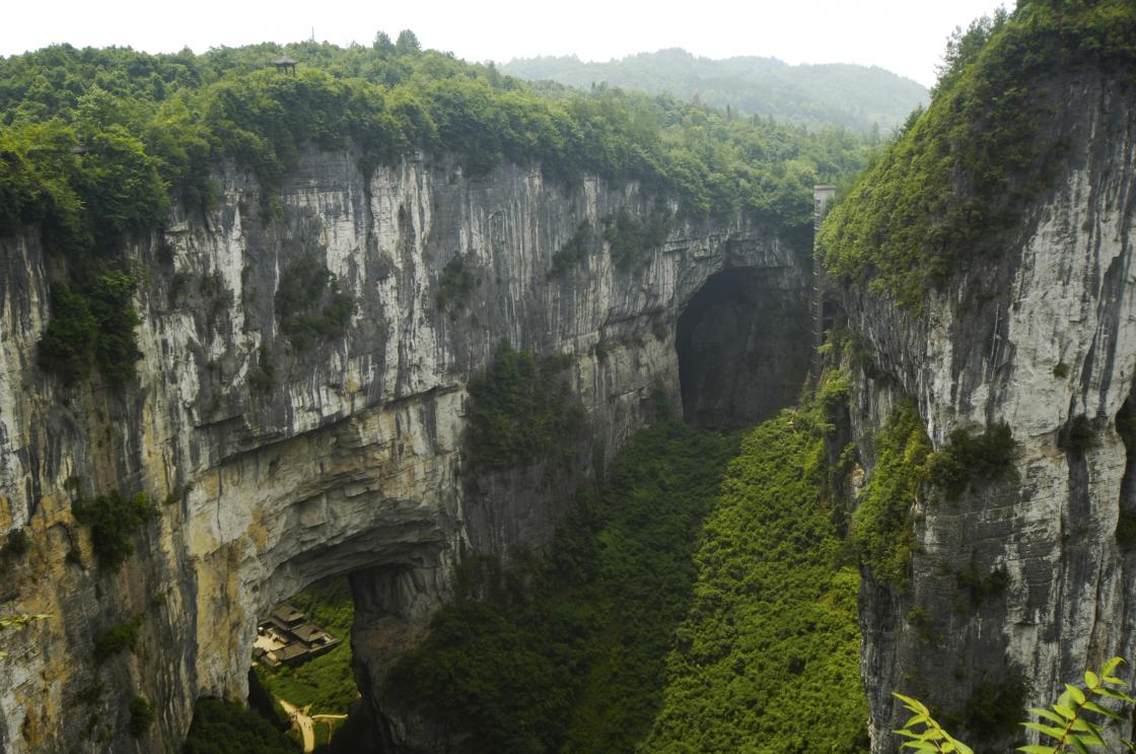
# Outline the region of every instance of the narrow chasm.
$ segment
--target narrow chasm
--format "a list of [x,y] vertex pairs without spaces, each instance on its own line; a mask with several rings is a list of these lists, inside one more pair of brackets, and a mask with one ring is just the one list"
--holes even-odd
[[679,317],[676,340],[685,421],[704,428],[728,429],[751,426],[771,417],[779,410],[797,402],[812,359],[811,313],[807,296],[779,269],[728,268],[710,278],[689,302]]
[[[765,752],[824,751],[865,754],[867,707],[859,677],[858,570],[847,562],[825,472],[816,462],[826,449],[837,390],[820,399],[799,395],[809,363],[808,310],[791,281],[741,269],[716,278],[687,307],[681,348],[711,392],[693,393],[692,407],[705,397],[707,423],[740,425],[770,414],[759,426],[725,432],[681,421],[660,401],[655,422],[633,434],[603,477],[577,487],[574,505],[547,548],[500,556],[467,554],[460,565],[452,602],[435,613],[417,643],[400,655],[382,651],[398,637],[381,621],[384,603],[395,602],[354,577],[357,614],[354,639],[374,710],[382,754],[496,754],[500,752],[623,754],[635,752],[734,751],[745,741]],[[533,403],[530,389],[502,389],[505,379],[490,379],[471,392],[470,415],[493,416],[523,438]],[[714,382],[717,372],[740,371],[736,381]],[[508,350],[501,352],[502,365],[526,363]],[[509,376],[495,366],[488,375]]]
[[[865,701],[859,681],[858,573],[836,556],[842,546],[823,475],[812,463],[824,449],[829,402],[801,394],[813,356],[810,309],[798,271],[738,268],[714,275],[689,302],[679,319],[676,340],[686,421],[670,414],[668,401],[660,401],[654,423],[636,432],[603,477],[569,491],[568,512],[546,549],[510,551],[507,557],[473,549],[462,556],[449,604],[436,611],[422,603],[432,571],[404,564],[376,566],[318,582],[259,615],[248,709],[215,700],[200,701],[185,751],[200,754],[235,727],[272,746],[256,751],[495,754],[501,752],[627,754],[636,751],[731,751],[739,740],[760,740],[767,751],[865,751]],[[471,459],[538,466],[564,456],[551,434],[533,435],[530,427],[551,424],[565,437],[575,424],[574,403],[559,391],[558,365],[503,347],[470,392],[470,415],[494,417],[490,433],[475,428],[465,437]],[[824,707],[781,717],[799,699],[828,699]]]

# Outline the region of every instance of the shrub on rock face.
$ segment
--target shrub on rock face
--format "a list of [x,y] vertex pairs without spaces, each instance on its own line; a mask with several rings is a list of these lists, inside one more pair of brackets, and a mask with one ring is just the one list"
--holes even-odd
[[1086,416],[1081,415],[1070,419],[1060,432],[1058,438],[1058,448],[1075,455],[1082,455],[1097,444],[1097,436],[1092,423]]
[[644,261],[650,252],[661,247],[666,240],[670,227],[670,214],[664,210],[655,207],[644,219],[623,208],[614,217],[606,219],[602,238],[609,243],[612,260],[618,269],[626,271]]
[[1008,573],[1004,566],[999,566],[989,570],[981,569],[973,559],[965,568],[956,571],[955,576],[958,588],[967,598],[970,608],[977,609],[989,600],[1002,594],[1010,583]]
[[595,248],[598,236],[595,230],[589,221],[585,220],[580,222],[574,234],[552,256],[552,266],[549,276],[554,277],[566,275],[578,266]]
[[134,551],[132,536],[156,515],[156,511],[146,495],[140,493],[130,498],[125,497],[116,492],[96,497],[92,500],[76,500],[71,507],[77,521],[91,528],[92,544],[100,566],[112,571],[117,570]]
[[988,428],[982,433],[977,435],[963,429],[953,431],[944,447],[932,455],[929,472],[931,482],[942,489],[949,499],[955,499],[962,495],[973,481],[992,481],[1011,473],[1013,453],[1015,445],[1009,425],[1000,422]]
[[27,553],[30,546],[30,540],[25,530],[22,528],[11,531],[8,535],[6,544],[0,550],[0,555],[4,555],[12,557],[20,557]]
[[130,273],[119,270],[107,270],[97,275],[86,284],[75,288],[64,285],[54,287],[52,293],[52,317],[39,343],[39,364],[46,371],[56,374],[69,384],[84,380],[96,365],[106,382],[120,387],[134,377],[136,361],[142,356],[136,345],[134,330],[141,320],[132,302],[137,280]]
[[142,356],[137,347],[134,332],[141,320],[132,303],[137,281],[132,274],[119,270],[111,270],[97,276],[91,286],[88,297],[92,314],[98,323],[98,334],[95,344],[95,362],[104,378],[113,385],[120,386],[135,376],[135,364]]
[[463,306],[474,289],[480,282],[472,267],[472,263],[463,254],[458,254],[446,264],[439,279],[436,301],[438,309],[444,312],[450,312]]
[[862,562],[875,579],[903,589],[908,585],[911,556],[914,540],[911,510],[920,488],[926,478],[931,446],[917,411],[911,403],[896,410],[877,436],[877,461],[873,472],[863,492],[853,519],[852,540]]
[[149,701],[143,697],[137,696],[130,702],[130,717],[129,728],[131,735],[137,738],[144,734],[153,723],[155,716],[153,707]]
[[303,257],[289,264],[281,275],[275,299],[276,311],[281,331],[297,350],[305,350],[319,341],[344,336],[354,311],[354,301],[350,295],[341,291],[337,280],[327,269],[323,262],[311,257]]
[[566,461],[574,451],[576,441],[583,428],[583,411],[571,392],[563,374],[569,363],[565,357],[554,357],[538,360],[531,352],[515,350],[506,343],[499,347],[489,368],[470,382],[469,426],[465,442],[471,468],[499,469],[542,461]]
[[1030,692],[1030,685],[1020,671],[1012,666],[1003,677],[985,679],[976,686],[965,704],[963,724],[973,739],[988,742],[1013,737],[1020,727],[1020,722],[1025,715],[1025,704]]
[[68,384],[88,376],[93,360],[93,347],[98,327],[85,297],[73,291],[66,284],[52,288],[52,317],[39,344],[39,364],[44,370],[57,374]]
[[100,665],[115,656],[127,651],[133,651],[137,643],[138,632],[142,621],[142,616],[138,616],[133,619],[123,623],[117,624],[102,632],[95,638],[93,654],[95,662]]

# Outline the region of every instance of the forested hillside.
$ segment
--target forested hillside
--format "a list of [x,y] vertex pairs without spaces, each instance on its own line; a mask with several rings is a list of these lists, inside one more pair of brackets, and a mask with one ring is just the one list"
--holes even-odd
[[[504,160],[539,163],[549,176],[571,181],[585,174],[640,180],[683,200],[684,211],[699,214],[751,210],[791,227],[808,225],[811,183],[854,171],[864,163],[864,149],[855,137],[836,131],[812,134],[776,125],[732,118],[708,108],[628,93],[540,93],[491,67],[467,64],[441,52],[420,50],[412,34],[404,33],[396,45],[383,35],[371,47],[309,43],[214,49],[204,54],[151,55],[120,48],[82,50],[63,45],[0,61],[0,232],[10,232],[17,224],[44,221],[59,242],[74,247],[111,246],[116,236],[161,222],[172,190],[174,196],[192,202],[209,201],[209,167],[224,158],[249,167],[269,189],[307,141],[331,149],[353,142],[364,160],[386,164],[417,148],[459,154],[471,173],[483,173]],[[275,70],[271,64],[283,52],[299,61],[295,76]]]
[[1136,65],[1136,11],[1127,0],[1064,3],[1020,2],[1018,11],[977,20],[950,41],[932,103],[925,112],[918,111],[827,220],[819,241],[824,263],[833,275],[887,292],[903,306],[918,308],[924,295],[966,266],[1012,246],[1011,234],[1029,203],[1054,185],[1058,163],[1068,155],[1070,136],[1062,131],[1069,116],[1065,102],[1053,99],[1053,83],[1074,81],[1078,76],[1103,74],[1130,81]]
[[846,64],[789,65],[775,58],[745,56],[716,60],[695,56],[681,49],[667,49],[605,62],[584,62],[575,57],[543,57],[515,60],[501,66],[504,72],[529,80],[548,80],[586,90],[601,85],[673,96],[685,101],[696,99],[708,105],[747,115],[758,115],[817,128],[840,126],[866,133],[876,127],[885,134],[904,121],[910,111],[926,103],[928,92],[922,85],[880,68]]
[[[40,347],[40,365],[73,384],[97,369],[112,385],[128,383],[138,357],[132,334],[138,319],[129,302],[138,280],[114,261],[124,241],[164,225],[173,200],[190,213],[211,207],[217,196],[210,174],[222,163],[233,163],[254,173],[262,190],[262,210],[269,212],[279,202],[272,195],[305,146],[352,150],[365,170],[395,162],[415,150],[459,156],[469,176],[483,176],[504,161],[539,165],[549,179],[572,183],[587,175],[641,182],[648,190],[677,199],[681,213],[695,218],[750,213],[776,230],[800,237],[811,228],[811,185],[855,173],[866,161],[867,143],[839,129],[813,133],[769,123],[732,118],[715,109],[613,90],[591,94],[562,90],[540,93],[492,68],[468,64],[440,52],[420,50],[413,33],[403,32],[395,44],[380,33],[373,46],[341,48],[326,44],[266,45],[154,56],[125,49],[78,49],[65,45],[0,60],[0,234],[38,224],[49,252],[73,260],[53,291],[54,316]],[[299,62],[294,73],[278,70],[271,63],[284,53]]]

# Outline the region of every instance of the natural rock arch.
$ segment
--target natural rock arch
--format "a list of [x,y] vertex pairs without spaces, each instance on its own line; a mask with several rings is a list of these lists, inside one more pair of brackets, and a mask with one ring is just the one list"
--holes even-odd
[[[139,289],[139,400],[90,397],[61,408],[50,385],[21,398],[16,387],[34,382],[35,348],[50,299],[43,245],[36,235],[0,241],[0,266],[9,271],[19,315],[0,320],[1,339],[15,346],[0,355],[0,456],[14,462],[0,467],[0,535],[27,526],[35,553],[12,577],[16,610],[58,616],[25,629],[27,653],[7,660],[19,673],[0,673],[0,747],[18,752],[72,748],[87,738],[86,719],[64,704],[100,674],[116,673],[103,702],[122,710],[136,694],[162,708],[143,744],[153,751],[178,750],[199,696],[243,697],[258,615],[320,578],[350,572],[362,625],[389,628],[389,616],[419,622],[448,597],[460,552],[502,553],[515,544],[538,546],[552,535],[560,499],[518,471],[523,493],[489,479],[470,495],[461,481],[465,383],[485,366],[501,339],[540,354],[571,356],[570,385],[587,413],[589,449],[579,473],[596,473],[656,410],[659,391],[674,400],[680,394],[673,322],[709,276],[725,268],[770,268],[779,284],[806,296],[809,258],[803,245],[751,219],[678,220],[662,245],[642,251],[630,269],[617,268],[602,242],[571,270],[552,270],[553,258],[585,221],[595,228],[622,211],[642,214],[657,201],[637,186],[590,179],[567,191],[530,166],[507,165],[475,183],[458,179],[454,161],[444,156],[411,160],[364,175],[351,154],[307,151],[281,188],[281,214],[269,220],[249,211],[261,189],[242,171],[218,174],[225,198],[202,224],[179,208],[158,252],[141,242],[126,253],[153,272],[153,284]],[[295,356],[275,312],[278,274],[302,255],[316,257],[354,298],[355,312],[345,332]],[[135,534],[135,554],[119,573],[104,573],[94,566],[87,533],[70,516],[72,479],[88,497],[113,488],[159,500],[161,515]],[[88,659],[97,633],[140,613],[146,616],[138,635],[146,654],[126,653],[101,667]],[[446,265],[458,252],[476,268],[480,282],[455,314],[437,307]],[[174,281],[189,276],[223,292],[207,307],[173,297]],[[119,724],[104,751],[135,751],[139,743]],[[356,652],[372,689],[377,677],[366,642]],[[203,309],[224,313],[210,322]]]

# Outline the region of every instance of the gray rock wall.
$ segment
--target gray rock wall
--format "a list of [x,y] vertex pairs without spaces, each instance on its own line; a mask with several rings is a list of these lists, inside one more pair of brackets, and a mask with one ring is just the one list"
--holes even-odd
[[[177,211],[165,231],[132,244],[125,253],[141,282],[136,300],[141,315],[139,383],[121,395],[96,382],[69,389],[35,369],[35,346],[50,315],[50,282],[64,267],[31,232],[0,242],[0,535],[24,526],[33,539],[29,554],[3,562],[0,613],[45,613],[51,618],[0,636],[0,751],[16,754],[34,751],[177,751],[199,695],[243,698],[256,620],[270,605],[324,576],[350,571],[365,625],[357,626],[355,644],[364,672],[382,675],[385,646],[413,640],[415,627],[449,595],[455,565],[464,550],[503,553],[514,545],[546,542],[567,496],[545,484],[538,468],[479,484],[473,500],[464,492],[461,446],[467,382],[488,363],[497,343],[572,356],[571,385],[585,408],[590,447],[580,449],[579,479],[595,472],[650,415],[655,387],[679,399],[674,329],[680,311],[710,275],[727,267],[775,268],[805,296],[808,256],[749,221],[676,224],[665,244],[628,272],[617,271],[604,247],[564,274],[552,275],[552,256],[585,221],[596,226],[623,206],[636,213],[655,203],[637,187],[590,179],[573,186],[545,183],[539,170],[506,165],[483,177],[467,177],[451,159],[420,157],[364,175],[354,154],[308,152],[279,191],[265,197],[249,175],[230,167],[217,173],[222,199],[208,213]],[[322,261],[355,306],[347,331],[298,351],[281,331],[276,290],[299,259]],[[136,555],[115,575],[97,570],[87,531],[70,515],[72,497],[115,491],[148,493],[161,516],[135,538]],[[141,615],[138,648],[97,667],[91,642],[99,631]],[[125,732],[130,698],[147,696],[159,714],[153,729],[136,741]],[[441,307],[445,269],[460,254],[472,285]]]
[[[872,464],[871,435],[905,396],[914,399],[938,448],[952,430],[1007,422],[1016,442],[1014,479],[981,485],[955,503],[932,493],[914,503],[917,546],[911,592],[903,594],[866,580],[862,591],[863,669],[871,704],[874,752],[895,751],[892,690],[921,694],[945,715],[960,715],[980,684],[998,682],[1018,668],[1032,684],[1026,706],[1051,701],[1060,685],[1116,654],[1136,659],[1136,602],[1132,598],[1134,551],[1117,540],[1121,509],[1132,510],[1132,463],[1115,419],[1131,393],[1136,372],[1136,293],[1131,232],[1136,201],[1136,101],[1130,86],[1073,75],[1052,92],[1059,106],[1053,124],[1069,147],[1054,190],[1029,209],[1015,241],[992,258],[974,259],[947,289],[932,296],[923,316],[900,312],[883,298],[848,290],[846,301],[851,327],[867,345],[871,361],[854,392],[852,418],[864,459]],[[963,598],[957,573],[973,565],[981,573],[1003,568],[1009,577],[1007,589],[976,606]],[[1081,416],[1092,430],[1092,444],[1082,452],[1059,448],[1059,433]]]

